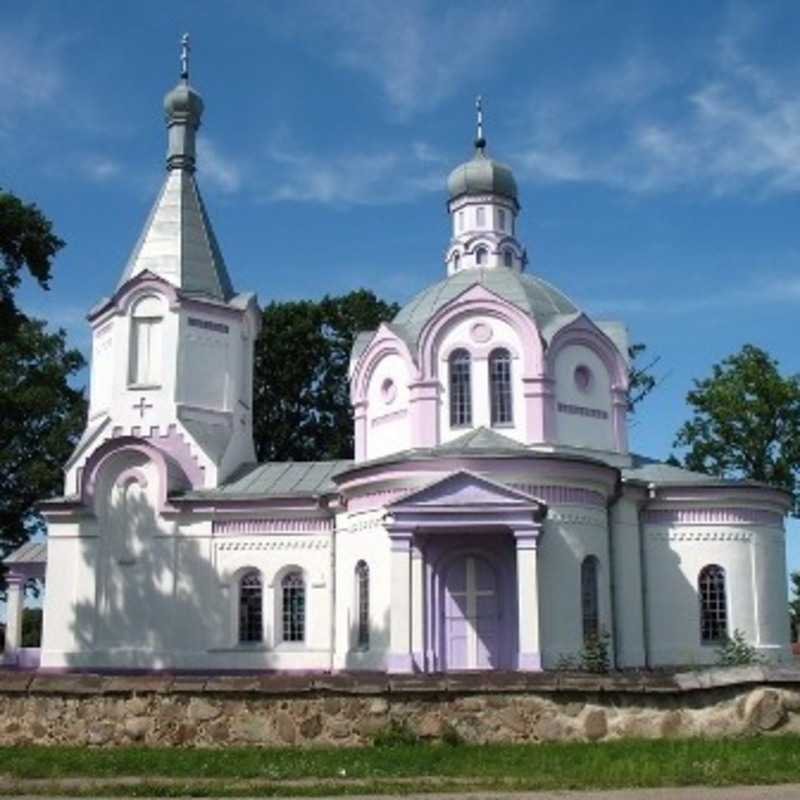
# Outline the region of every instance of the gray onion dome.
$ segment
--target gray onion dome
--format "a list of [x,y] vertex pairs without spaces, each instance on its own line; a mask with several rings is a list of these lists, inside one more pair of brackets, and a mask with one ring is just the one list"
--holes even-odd
[[186,80],[182,80],[164,96],[164,109],[168,118],[180,117],[193,119],[199,123],[204,107],[200,94],[190,86]]
[[455,168],[448,177],[447,185],[450,201],[463,195],[480,194],[494,194],[503,196],[517,201],[517,185],[511,169],[506,165],[493,160],[485,155],[483,147],[478,147],[473,158]]

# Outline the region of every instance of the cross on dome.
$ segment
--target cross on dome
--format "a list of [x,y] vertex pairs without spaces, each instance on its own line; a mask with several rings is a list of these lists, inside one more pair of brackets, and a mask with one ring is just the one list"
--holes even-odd
[[483,151],[486,145],[486,141],[483,134],[483,99],[481,95],[476,96],[475,106],[477,117],[477,129],[475,145],[478,150]]
[[190,38],[188,33],[184,33],[181,39],[180,61],[181,67],[180,78],[187,81],[189,77],[189,65],[190,43]]

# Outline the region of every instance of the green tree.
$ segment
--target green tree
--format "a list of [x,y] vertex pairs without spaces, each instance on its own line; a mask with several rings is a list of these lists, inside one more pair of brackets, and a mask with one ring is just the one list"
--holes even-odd
[[798,479],[800,475],[800,376],[781,376],[778,363],[762,350],[748,343],[739,353],[730,356],[712,367],[712,377],[694,381],[694,388],[687,394],[687,401],[693,410],[693,417],[678,430],[674,446],[687,449],[682,463],[689,469],[725,478],[752,479],[792,492],[794,513],[798,515]]
[[[82,392],[71,387],[68,381],[85,365],[81,352],[67,347],[65,331],[49,332],[44,321],[29,319],[17,307],[14,295],[25,269],[44,288],[48,287],[54,257],[65,243],[53,233],[51,222],[33,205],[27,205],[10,193],[0,191],[0,358],[0,419],[2,423],[0,442],[0,558],[21,545],[42,526],[35,508],[35,502],[61,492],[62,486],[62,468],[83,429],[86,405]],[[0,567],[0,589],[3,571]]]
[[791,641],[796,642],[800,636],[800,571],[793,571],[790,575],[791,598],[789,602],[789,608],[791,631]]
[[353,428],[347,371],[353,342],[359,331],[376,329],[381,322],[392,319],[398,311],[397,305],[380,300],[371,291],[360,290],[338,297],[325,297],[320,301],[273,302],[264,309],[262,331],[255,347],[254,385],[254,433],[258,459],[264,461],[351,458],[353,453]]
[[26,204],[11,193],[0,190],[0,331],[9,332],[24,318],[15,304],[14,293],[21,281],[24,269],[44,288],[49,288],[53,258],[65,243],[53,233],[51,223],[34,204]]
[[85,422],[86,405],[82,391],[71,387],[68,382],[85,364],[79,351],[67,348],[65,331],[48,332],[44,321],[28,319],[20,315],[15,332],[0,341],[0,418],[4,427],[0,451],[0,553],[4,555],[23,544],[40,526],[41,522],[34,508],[35,502],[61,492],[63,479],[62,468],[75,445]]
[[628,412],[632,415],[636,408],[661,382],[664,378],[657,378],[653,372],[654,367],[660,362],[660,356],[655,356],[648,359],[646,363],[642,363],[642,359],[648,347],[643,343],[635,343],[628,348],[629,363],[628,378],[629,382],[628,391]]

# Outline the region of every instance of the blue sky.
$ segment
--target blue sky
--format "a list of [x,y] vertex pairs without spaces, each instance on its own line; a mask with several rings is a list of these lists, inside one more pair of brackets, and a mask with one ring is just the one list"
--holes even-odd
[[[800,371],[800,235],[797,224],[800,183],[800,7],[796,2],[491,2],[344,0],[337,2],[85,2],[31,2],[0,18],[0,185],[41,206],[68,244],[57,261],[51,292],[26,284],[20,296],[25,309],[67,329],[72,343],[86,351],[85,311],[113,288],[163,176],[165,137],[160,100],[177,79],[179,34],[192,34],[192,81],[207,103],[200,143],[199,180],[236,287],[257,291],[261,301],[319,296],[364,286],[399,302],[445,274],[441,256],[448,239],[444,186],[447,171],[471,154],[474,95],[484,94],[489,152],[513,165],[524,205],[518,231],[531,256],[530,270],[556,284],[592,315],[625,319],[633,337],[659,356],[664,382],[642,408],[631,434],[635,449],[664,458],[687,411],[684,400],[693,378],[707,375],[712,364],[750,342],[769,350],[787,373]],[[797,525],[790,530],[790,566],[800,567]]]

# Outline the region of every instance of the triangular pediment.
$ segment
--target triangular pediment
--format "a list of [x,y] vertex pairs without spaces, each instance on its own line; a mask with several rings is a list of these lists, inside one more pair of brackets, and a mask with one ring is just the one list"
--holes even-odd
[[535,497],[482,477],[468,471],[457,471],[422,488],[413,491],[390,504],[388,509],[395,510],[412,507],[416,509],[428,508],[503,507],[510,509],[544,508],[544,504]]

